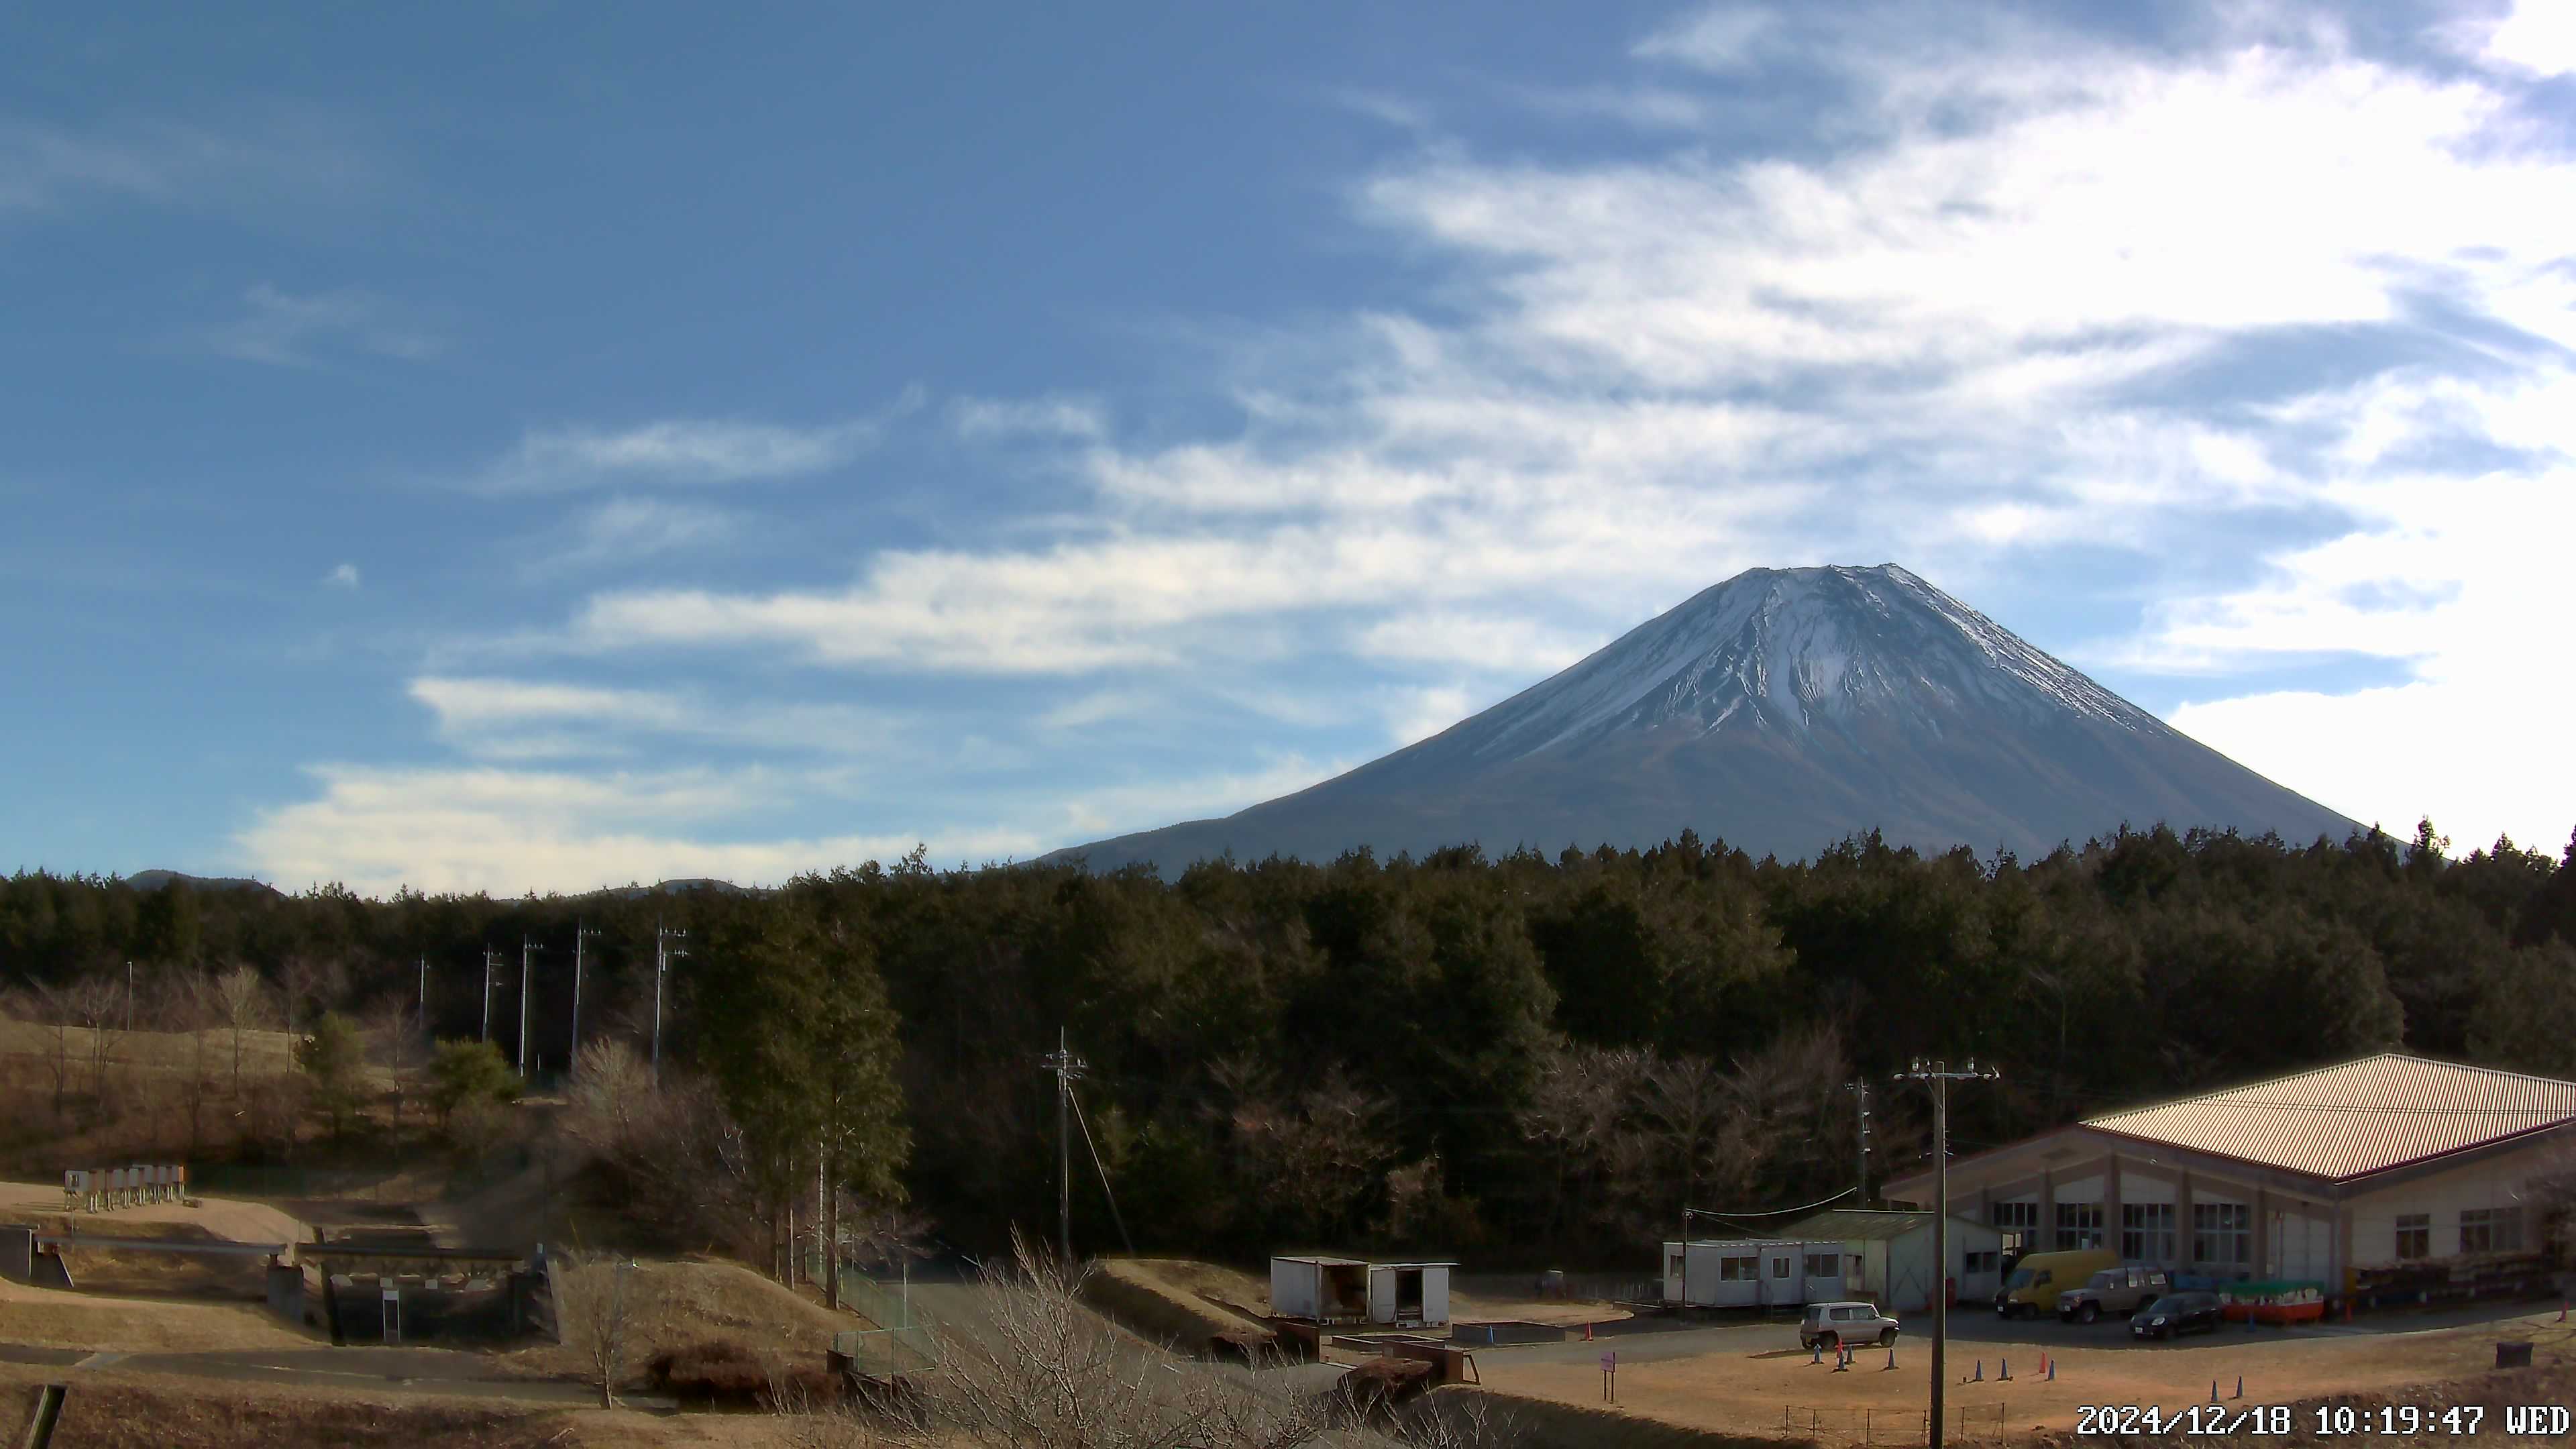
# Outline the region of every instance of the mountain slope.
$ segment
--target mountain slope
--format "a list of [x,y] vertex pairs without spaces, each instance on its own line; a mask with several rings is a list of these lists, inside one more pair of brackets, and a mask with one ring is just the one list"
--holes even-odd
[[1651,620],[1574,666],[1437,735],[1321,784],[1220,819],[1194,821],[1069,849],[1097,870],[1150,861],[1168,873],[1225,853],[1246,861],[1276,853],[1323,861],[1365,844],[1383,856],[1475,842],[1494,855],[1519,847],[1649,846],[1690,829],[1753,853],[1806,858],[1847,835],[1879,829],[1890,842],[1939,851],[1961,844],[2033,855],[2132,823],[2274,831],[2293,841],[2348,834],[2354,823],[2198,744],[1904,569],[1892,565],[1748,571]]

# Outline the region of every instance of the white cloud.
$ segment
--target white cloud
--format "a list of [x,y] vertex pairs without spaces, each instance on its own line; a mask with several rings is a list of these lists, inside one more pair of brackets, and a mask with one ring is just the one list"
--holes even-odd
[[956,399],[950,406],[950,425],[959,436],[970,439],[1029,437],[1045,439],[1097,440],[1107,435],[1107,415],[1098,403],[1084,399],[1053,397],[1030,400]]
[[1244,771],[1223,771],[1181,779],[1163,778],[1082,791],[1061,801],[1056,808],[1066,842],[1096,839],[1185,820],[1215,817],[1313,785],[1351,769],[1358,761],[1318,763],[1297,753],[1270,756],[1259,769]]
[[2546,78],[2576,73],[2576,10],[2561,0],[2516,0],[2509,11],[2484,32],[2470,53],[2490,65]]
[[1452,684],[1398,690],[1385,712],[1391,738],[1398,746],[1409,745],[1437,735],[1470,715],[1479,701],[1463,686]]
[[224,356],[273,365],[305,367],[317,365],[329,350],[344,349],[413,362],[435,357],[445,349],[444,339],[401,307],[364,290],[343,289],[298,296],[262,283],[244,293],[245,315],[204,335],[205,344]]
[[809,476],[842,466],[879,443],[883,425],[873,420],[855,420],[815,427],[799,427],[733,420],[682,419],[653,422],[617,432],[577,426],[533,430],[484,476],[486,486],[502,491],[552,491],[613,484],[718,485]]
[[343,562],[335,566],[323,577],[322,582],[327,586],[354,590],[360,586],[361,578],[360,571],[355,564]]
[[798,780],[754,771],[589,775],[494,768],[394,770],[330,766],[314,772],[323,787],[320,797],[268,811],[236,839],[263,877],[289,883],[340,881],[365,894],[384,896],[401,887],[516,895],[530,890],[571,892],[636,882],[709,876],[742,885],[774,885],[805,872],[893,859],[924,839],[938,858],[979,860],[1031,856],[1041,841],[1022,830],[987,828],[744,840],[724,838],[757,809],[796,794]]

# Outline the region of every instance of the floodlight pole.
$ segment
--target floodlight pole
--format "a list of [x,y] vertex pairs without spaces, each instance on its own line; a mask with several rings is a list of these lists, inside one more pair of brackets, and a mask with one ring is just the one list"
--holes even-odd
[[686,932],[663,927],[657,917],[656,940],[656,962],[654,982],[654,1003],[651,1065],[653,1081],[658,1085],[658,1069],[661,1052],[663,985],[669,962],[673,957],[685,957],[689,954],[685,947],[675,948],[669,943],[686,937]]
[[544,948],[523,935],[522,976],[519,1007],[518,1073],[524,1081],[528,1075],[529,998],[532,978],[532,954]]
[[419,958],[419,969],[418,1004],[416,1014],[416,1025],[425,1038],[429,1030],[426,1014],[426,957]]
[[577,1066],[578,1060],[581,999],[584,969],[584,949],[587,939],[602,934],[595,928],[587,928],[577,917],[576,926],[576,954],[573,990],[570,1054],[567,1059],[568,1065]]
[[487,946],[484,955],[484,968],[480,1040],[488,1044],[490,1038],[491,997],[498,954],[496,950]]
[[1934,1323],[1931,1352],[1928,1449],[1942,1449],[1944,1429],[1943,1416],[1945,1411],[1947,1302],[1949,1281],[1947,1249],[1948,1184],[1947,1180],[1946,1087],[1952,1081],[1993,1080],[2000,1074],[1992,1068],[1980,1070],[1972,1057],[1961,1072],[1948,1070],[1946,1061],[1915,1058],[1909,1070],[1894,1074],[1894,1079],[1927,1082],[1932,1088],[1934,1112],[1934,1145],[1933,1288],[1931,1293]]
[[1864,1208],[1868,1207],[1868,1169],[1870,1126],[1870,1111],[1869,1084],[1865,1078],[1846,1083],[1846,1090],[1854,1093],[1856,1098],[1857,1182],[1856,1206]]

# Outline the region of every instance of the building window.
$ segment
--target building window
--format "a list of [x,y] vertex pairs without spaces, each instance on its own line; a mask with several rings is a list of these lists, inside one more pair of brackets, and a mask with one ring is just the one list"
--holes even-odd
[[2122,1204],[2122,1257],[2127,1261],[2163,1264],[2175,1261],[2176,1235],[2175,1205],[2149,1203],[2145,1204]]
[[2430,1214],[2401,1214],[2395,1218],[2395,1256],[2400,1260],[2420,1260],[2430,1256]]
[[1753,1257],[1729,1256],[1720,1259],[1720,1281],[1752,1281],[1758,1278],[1758,1259]]
[[1991,1273],[1998,1270],[2000,1254],[1994,1251],[1974,1251],[1964,1254],[1963,1264],[1965,1272],[1970,1274]]
[[2195,1203],[2194,1208],[2194,1233],[2193,1262],[2216,1264],[2244,1264],[2250,1262],[2251,1209],[2249,1205],[2226,1203]]
[[2004,1248],[2011,1249],[2026,1247],[2035,1240],[2038,1223],[2038,1207],[2036,1202],[1994,1202],[1989,1205],[1989,1224],[2002,1231]]
[[2093,1249],[2103,1246],[2103,1209],[2100,1203],[2062,1203],[2056,1204],[2056,1231],[2055,1246],[2060,1250]]
[[1785,1256],[1773,1261],[1773,1278],[1784,1279],[1790,1276],[1791,1263],[1789,1259]]
[[1841,1256],[1837,1253],[1806,1254],[1805,1273],[1810,1278],[1835,1278],[1841,1276],[1839,1269]]
[[2521,1247],[2520,1214],[2517,1208],[2463,1210],[2460,1214],[2461,1253],[2469,1253],[2518,1251]]

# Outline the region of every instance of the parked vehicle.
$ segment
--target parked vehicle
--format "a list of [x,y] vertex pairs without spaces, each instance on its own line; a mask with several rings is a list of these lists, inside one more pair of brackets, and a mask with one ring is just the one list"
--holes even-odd
[[2170,1273],[2161,1268],[2132,1264],[2098,1271],[2083,1287],[2069,1289],[2060,1295],[2056,1311],[2061,1320],[2091,1324],[2106,1312],[2126,1316],[2174,1291]]
[[2087,1282],[2093,1273],[2118,1265],[2118,1255],[2106,1250],[2086,1249],[2029,1254],[2021,1260],[2005,1280],[1994,1301],[1999,1317],[2035,1317],[2056,1311],[2061,1293]]
[[1831,1350],[1845,1344],[1875,1343],[1892,1346],[1901,1331],[1897,1319],[1880,1311],[1874,1303],[1857,1301],[1808,1304],[1800,1327],[1800,1347],[1813,1350],[1820,1347]]
[[2134,1315],[2131,1322],[2131,1332],[2135,1337],[2161,1339],[2192,1331],[2216,1331],[2222,1323],[2221,1300],[2217,1294],[2206,1292],[2184,1292],[2163,1296]]

